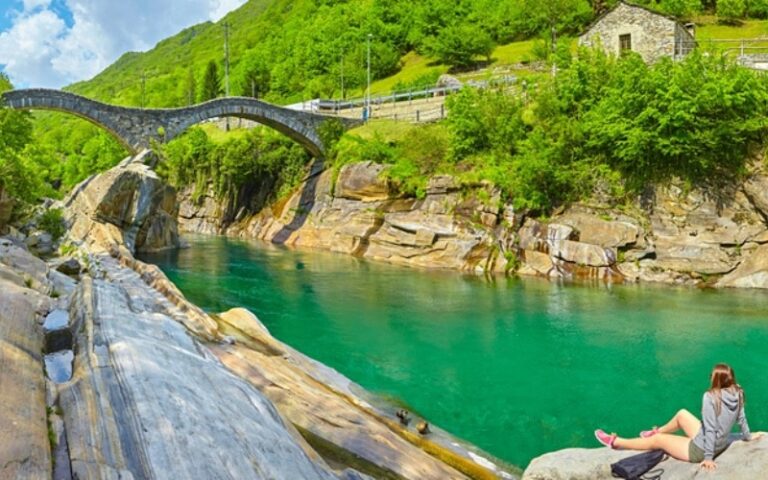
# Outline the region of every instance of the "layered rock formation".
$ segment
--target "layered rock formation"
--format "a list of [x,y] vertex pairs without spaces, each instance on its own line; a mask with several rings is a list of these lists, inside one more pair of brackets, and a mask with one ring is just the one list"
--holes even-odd
[[129,157],[118,166],[102,174],[89,178],[76,187],[64,203],[68,223],[70,227],[69,236],[73,241],[84,242],[96,251],[116,252],[124,248],[129,252],[155,251],[179,246],[176,218],[178,214],[175,191],[161,180],[148,164],[153,161],[153,154],[147,150],[136,157]]
[[[176,245],[174,192],[166,187],[145,164],[146,157],[138,157],[84,183],[70,196],[65,248],[77,258],[42,261],[9,240],[0,239],[0,287],[5,291],[0,307],[0,373],[4,408],[0,413],[0,478],[112,479],[241,478],[288,479],[515,478],[483,454],[435,428],[427,439],[396,423],[393,416],[372,406],[362,389],[338,373],[300,354],[272,338],[254,315],[239,309],[213,317],[187,301],[158,268],[135,260],[132,252]],[[66,362],[63,374],[49,370],[46,381],[41,352],[61,349],[56,360]]]
[[50,287],[47,267],[45,263],[4,239],[0,239],[0,289],[3,293],[0,303],[0,391],[2,395],[2,407],[0,411],[0,478],[28,479],[33,480],[50,477],[51,467],[51,453],[48,438],[45,379],[42,362],[43,336],[38,322],[54,302],[46,294]]
[[96,278],[85,278],[77,289],[70,312],[76,319],[76,329],[79,333],[73,380],[59,387],[59,403],[64,415],[72,472],[76,478],[306,478],[329,479],[336,477],[322,460],[304,450],[298,437],[266,398],[255,389],[228,372],[175,318],[183,315],[179,308],[145,283],[136,271],[120,266],[116,260],[104,257],[100,263],[100,275]]
[[[751,480],[765,477],[768,467],[768,437],[763,436],[748,442],[736,441],[716,459],[717,469],[712,472],[703,472],[698,464],[669,459],[663,461],[656,468],[663,469],[662,479],[686,480],[698,478],[737,480]],[[613,450],[605,448],[591,449],[578,449],[574,448],[546,454],[533,460],[523,474],[523,480],[610,480],[614,478],[611,474],[610,464],[640,452]]]
[[[253,238],[302,247],[318,248],[406,265],[480,272],[510,272],[556,278],[597,279],[616,282],[635,281],[730,287],[768,288],[768,265],[760,247],[768,242],[768,177],[757,168],[742,186],[717,197],[698,190],[686,190],[674,185],[656,188],[650,195],[619,208],[600,202],[576,204],[544,221],[527,215],[502,202],[498,191],[488,184],[458,185],[450,175],[431,178],[424,199],[397,197],[382,179],[384,166],[367,162],[343,166],[335,182],[331,170],[313,174],[290,198],[250,215],[236,205],[221,205],[212,194],[204,196],[195,205],[188,194],[182,196],[180,228],[186,232],[217,233]],[[220,212],[238,210],[234,223],[223,220]]]

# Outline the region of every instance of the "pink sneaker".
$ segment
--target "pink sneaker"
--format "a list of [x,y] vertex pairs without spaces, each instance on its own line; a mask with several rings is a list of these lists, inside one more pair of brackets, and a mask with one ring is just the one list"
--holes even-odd
[[610,435],[606,433],[601,429],[597,429],[594,433],[597,440],[602,444],[610,448],[615,448],[614,443],[617,437],[615,433]]
[[652,428],[654,429],[641,431],[639,435],[643,438],[647,438],[655,435],[660,432],[658,427],[654,427]]

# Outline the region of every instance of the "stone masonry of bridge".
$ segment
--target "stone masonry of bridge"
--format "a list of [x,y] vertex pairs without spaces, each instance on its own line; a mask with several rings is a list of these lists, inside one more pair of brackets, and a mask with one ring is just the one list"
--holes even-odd
[[[107,130],[134,153],[149,146],[151,140],[168,141],[179,135],[191,126],[215,117],[237,117],[252,120],[275,129],[299,143],[318,159],[324,156],[325,147],[319,134],[319,126],[331,117],[313,113],[291,110],[248,97],[233,97],[221,98],[188,107],[168,109],[145,109],[125,107],[106,104],[64,91],[47,89],[20,89],[6,92],[2,94],[7,106],[16,109],[35,109],[67,112],[83,118]],[[346,130],[360,124],[359,120],[339,118]]]

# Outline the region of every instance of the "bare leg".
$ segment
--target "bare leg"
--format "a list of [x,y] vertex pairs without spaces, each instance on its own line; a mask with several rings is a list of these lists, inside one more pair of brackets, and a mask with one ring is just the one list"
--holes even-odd
[[698,433],[701,428],[701,423],[695,416],[685,409],[680,409],[668,423],[659,428],[659,432],[669,434],[677,432],[679,430],[683,430],[688,438],[694,438]]
[[661,449],[671,456],[679,460],[685,461],[689,461],[689,454],[688,456],[690,438],[664,433],[659,433],[647,438],[643,438],[625,439],[617,437],[613,444],[614,447],[619,448],[635,450],[650,450]]

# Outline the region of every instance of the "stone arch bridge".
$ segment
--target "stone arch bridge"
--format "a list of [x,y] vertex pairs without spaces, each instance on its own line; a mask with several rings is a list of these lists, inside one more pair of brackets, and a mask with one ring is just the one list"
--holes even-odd
[[149,146],[150,140],[169,141],[182,133],[191,126],[215,117],[236,117],[252,120],[278,130],[298,143],[316,157],[323,157],[325,147],[319,133],[319,126],[330,118],[338,118],[346,130],[360,124],[358,120],[341,118],[288,109],[248,97],[233,97],[221,98],[188,107],[167,109],[145,109],[125,107],[106,104],[64,91],[48,89],[21,89],[5,92],[2,96],[7,106],[16,109],[35,109],[67,112],[85,119],[108,131],[133,153]]

